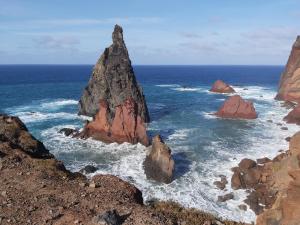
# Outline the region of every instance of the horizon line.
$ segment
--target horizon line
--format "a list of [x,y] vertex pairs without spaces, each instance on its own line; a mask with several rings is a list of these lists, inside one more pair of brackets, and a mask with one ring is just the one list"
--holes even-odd
[[[286,66],[283,64],[132,64],[132,66]],[[93,66],[96,64],[90,64],[86,63],[80,64],[74,64],[72,63],[68,64],[42,63],[33,64],[29,63],[21,63],[15,64],[11,63],[7,64],[1,64],[0,62],[0,66],[36,66],[41,66],[45,65],[52,66]]]

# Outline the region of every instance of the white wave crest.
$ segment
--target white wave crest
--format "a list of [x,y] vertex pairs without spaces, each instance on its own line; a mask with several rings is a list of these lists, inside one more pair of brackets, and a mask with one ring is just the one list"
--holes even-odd
[[57,100],[49,102],[41,103],[41,107],[46,108],[56,108],[65,106],[70,105],[77,105],[78,103],[78,101],[70,99],[60,99],[58,100]]

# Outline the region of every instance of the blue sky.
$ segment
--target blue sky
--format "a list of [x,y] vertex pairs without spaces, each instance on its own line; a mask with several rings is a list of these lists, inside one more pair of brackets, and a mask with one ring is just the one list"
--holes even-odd
[[111,44],[111,34],[114,24],[118,23],[123,27],[125,40],[133,64],[205,64],[242,64],[246,65],[261,64],[282,65],[286,63],[292,44],[300,32],[300,0],[185,0],[153,0],[149,1],[141,0],[112,0],[108,1],[58,0],[47,1],[43,0],[0,0],[0,64],[94,64],[105,48]]

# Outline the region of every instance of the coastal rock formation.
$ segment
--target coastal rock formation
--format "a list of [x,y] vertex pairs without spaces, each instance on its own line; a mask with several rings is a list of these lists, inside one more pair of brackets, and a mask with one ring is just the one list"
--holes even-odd
[[277,196],[276,200],[270,209],[266,210],[260,215],[257,218],[257,225],[279,224],[288,225],[296,225],[300,224],[300,207],[299,203],[300,199],[300,131],[292,137],[290,141],[289,150],[284,157],[279,157],[279,160],[272,163],[273,169],[273,184],[272,188],[277,191]]
[[171,155],[171,151],[169,147],[165,144],[159,135],[158,135],[153,138],[152,142],[152,146],[150,154],[145,158],[144,164],[145,172],[147,177],[155,180],[160,182],[169,183],[172,181],[175,163]]
[[297,105],[293,110],[289,112],[287,116],[284,117],[284,120],[288,123],[294,123],[300,125],[300,105]]
[[120,143],[127,142],[135,144],[139,142],[147,146],[149,143],[146,131],[146,125],[150,120],[145,98],[141,88],[137,83],[125,43],[123,39],[123,31],[121,27],[116,24],[112,36],[113,44],[105,50],[96,64],[93,70],[92,75],[87,86],[84,91],[79,103],[79,114],[93,117],[93,121],[87,124],[80,136],[84,138],[91,137],[106,142],[115,142]]
[[210,92],[223,93],[235,93],[235,90],[230,86],[221,80],[216,80],[218,81],[215,81],[211,89],[210,88]]
[[235,95],[230,97],[224,102],[224,103],[220,109],[215,114],[216,116],[224,118],[243,119],[253,119],[257,118],[257,114],[254,107],[252,102],[243,100],[239,95]]
[[292,48],[287,64],[283,73],[281,76],[278,93],[276,97],[276,99],[280,100],[291,101],[299,102],[300,100],[300,84],[299,80],[300,76],[300,36],[298,36]]
[[[45,147],[28,132],[26,126],[16,117],[0,115],[0,211],[0,224],[53,224],[57,225],[82,224],[90,225],[103,224],[144,225],[162,225],[185,224],[195,225],[208,220],[213,221],[209,224],[218,224],[237,225],[242,223],[221,220],[209,214],[193,209],[182,209],[175,214],[175,203],[162,203],[165,207],[155,207],[143,205],[142,193],[134,186],[112,175],[96,175],[90,179],[79,173],[73,173],[67,170],[62,163],[54,158]],[[173,209],[171,215],[167,209]],[[182,207],[176,204],[177,208]]]
[[24,152],[32,157],[37,158],[53,158],[53,155],[49,153],[49,152],[42,143],[34,138],[28,131],[26,127],[22,121],[18,118],[0,114],[0,140],[2,143],[6,143],[14,149],[20,149]]
[[248,159],[243,159],[237,167],[233,168],[234,173],[232,177],[231,184],[233,189],[247,189],[249,194],[245,201],[256,214],[258,214],[256,225],[268,225],[272,224],[277,225],[281,224],[290,225],[300,224],[300,208],[299,204],[300,198],[300,131],[291,138],[288,151],[281,153],[272,160],[265,158],[258,160],[259,164],[252,160]]

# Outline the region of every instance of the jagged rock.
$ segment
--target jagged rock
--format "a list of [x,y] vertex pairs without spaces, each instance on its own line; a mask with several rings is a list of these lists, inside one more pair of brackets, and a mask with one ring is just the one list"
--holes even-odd
[[256,160],[257,162],[257,164],[264,164],[272,161],[270,160],[272,159],[270,159],[266,157],[262,158]]
[[218,81],[215,81],[211,89],[210,90],[211,92],[222,93],[235,93],[235,90],[230,86],[221,80],[216,80]]
[[79,137],[86,138],[91,137],[106,142],[115,142],[120,143],[127,142],[135,144],[139,142],[147,146],[149,143],[146,131],[146,125],[150,120],[145,98],[141,88],[137,83],[131,63],[123,37],[123,31],[121,27],[116,25],[112,35],[113,43],[110,47],[106,49],[96,64],[93,71],[87,87],[85,89],[79,103],[79,114],[93,116],[93,121],[87,124]]
[[160,182],[169,183],[172,181],[173,177],[174,168],[175,164],[173,159],[171,155],[171,151],[169,147],[165,144],[159,135],[158,135],[153,138],[152,142],[152,146],[150,154],[146,156],[146,158],[144,162],[144,167],[146,176],[151,179],[153,179]]
[[79,133],[78,130],[77,130],[70,128],[61,128],[63,129],[59,130],[59,133],[61,133],[65,135],[66,136],[75,136]]
[[300,85],[299,81],[300,75],[300,36],[298,36],[292,48],[285,70],[281,76],[278,93],[275,99],[289,101],[294,101],[299,102],[300,98]]
[[[0,114],[0,141],[9,143],[9,145],[20,149],[31,156],[37,158],[53,158],[53,155],[49,153],[49,152],[42,143],[33,137],[28,131],[26,127],[22,121],[17,117],[9,116],[2,114]],[[1,154],[5,154],[5,151],[4,153]]]
[[86,166],[79,171],[80,173],[87,174],[93,173],[97,171],[97,167],[90,165],[88,165]]
[[300,125],[300,105],[297,105],[294,109],[289,112],[287,116],[284,117],[284,120],[288,123],[294,123],[298,125]]
[[233,193],[229,193],[227,194],[226,194],[222,196],[218,196],[218,202],[223,202],[233,199],[234,197]]
[[220,175],[221,180],[220,181],[216,181],[212,184],[216,185],[217,188],[221,190],[225,189],[226,185],[228,182],[226,176],[222,175]]
[[239,95],[235,95],[230,97],[224,102],[224,103],[220,109],[215,114],[216,116],[224,118],[241,119],[253,119],[257,118],[257,114],[254,107],[252,102],[243,100]]

